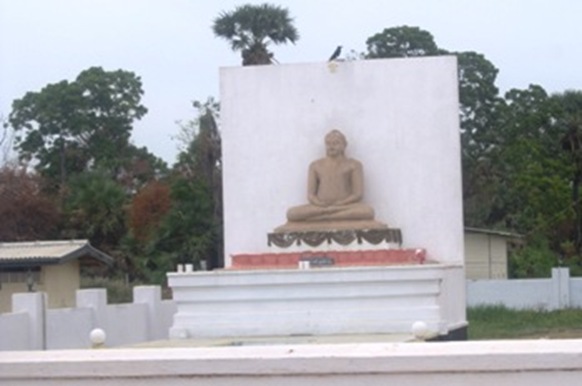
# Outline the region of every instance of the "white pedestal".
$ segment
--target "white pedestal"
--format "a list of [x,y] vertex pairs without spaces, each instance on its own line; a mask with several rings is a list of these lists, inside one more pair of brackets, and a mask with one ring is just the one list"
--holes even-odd
[[218,337],[235,337],[309,335],[409,333],[415,320],[426,322],[432,332],[443,335],[454,329],[466,326],[463,312],[455,316],[456,301],[464,301],[463,295],[452,293],[458,291],[456,283],[463,282],[462,266],[436,264],[419,266],[379,267],[322,268],[301,270],[223,271],[185,273],[168,273],[168,279],[178,309],[169,336],[175,339]]

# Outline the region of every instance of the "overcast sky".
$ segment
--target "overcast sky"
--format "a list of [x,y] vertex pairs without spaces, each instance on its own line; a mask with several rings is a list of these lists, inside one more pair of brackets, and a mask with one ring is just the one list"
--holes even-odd
[[[0,0],[0,115],[9,116],[12,101],[30,91],[38,91],[47,84],[73,79],[82,71],[93,66],[101,66],[107,70],[123,69],[135,72],[142,79],[145,92],[143,102],[150,112],[135,125],[133,140],[138,146],[147,146],[151,152],[171,163],[175,160],[178,144],[174,138],[178,131],[177,121],[188,121],[196,116],[190,102],[213,96],[218,99],[218,68],[240,65],[240,54],[233,52],[225,41],[214,37],[211,29],[212,21],[220,12],[245,3],[261,3],[265,1],[201,0]],[[294,45],[271,48],[280,63],[293,63],[325,61],[338,44],[344,45],[344,51],[364,52],[366,39],[385,28],[406,25],[419,27],[432,33],[438,46],[453,51],[475,51],[483,54],[500,70],[497,84],[503,92],[511,88],[525,88],[532,83],[541,85],[550,93],[582,88],[582,1],[574,0],[283,0],[270,2],[288,8],[300,33],[300,40]]]

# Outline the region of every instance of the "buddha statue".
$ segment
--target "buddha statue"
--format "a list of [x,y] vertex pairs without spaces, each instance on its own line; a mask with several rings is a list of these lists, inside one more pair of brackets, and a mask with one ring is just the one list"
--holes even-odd
[[338,130],[332,130],[325,137],[326,156],[311,163],[308,172],[307,195],[308,203],[303,205],[290,208],[287,213],[287,224],[276,228],[274,232],[317,231],[386,228],[386,224],[374,221],[374,209],[362,202],[364,190],[363,168],[361,162],[345,156],[347,141],[344,135]]

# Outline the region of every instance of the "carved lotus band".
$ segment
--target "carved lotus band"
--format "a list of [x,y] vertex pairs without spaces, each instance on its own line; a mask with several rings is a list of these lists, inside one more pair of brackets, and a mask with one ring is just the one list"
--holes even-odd
[[336,243],[341,245],[362,244],[364,241],[373,245],[377,245],[383,242],[402,244],[402,235],[400,229],[370,229],[366,230],[348,230],[326,231],[291,232],[271,233],[268,234],[268,246],[274,245],[278,247],[285,248],[289,247],[295,244],[299,246],[303,244],[313,247],[319,246],[326,242],[330,244]]

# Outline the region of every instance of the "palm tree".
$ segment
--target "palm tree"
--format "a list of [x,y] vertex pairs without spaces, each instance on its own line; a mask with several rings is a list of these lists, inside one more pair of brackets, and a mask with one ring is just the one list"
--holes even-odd
[[299,36],[287,9],[272,4],[253,5],[247,4],[236,8],[230,12],[223,12],[214,20],[213,31],[217,37],[221,37],[229,41],[233,50],[238,50],[242,51],[242,65],[272,64],[274,55],[266,48],[270,43],[279,44],[284,44],[288,42],[295,43]]

